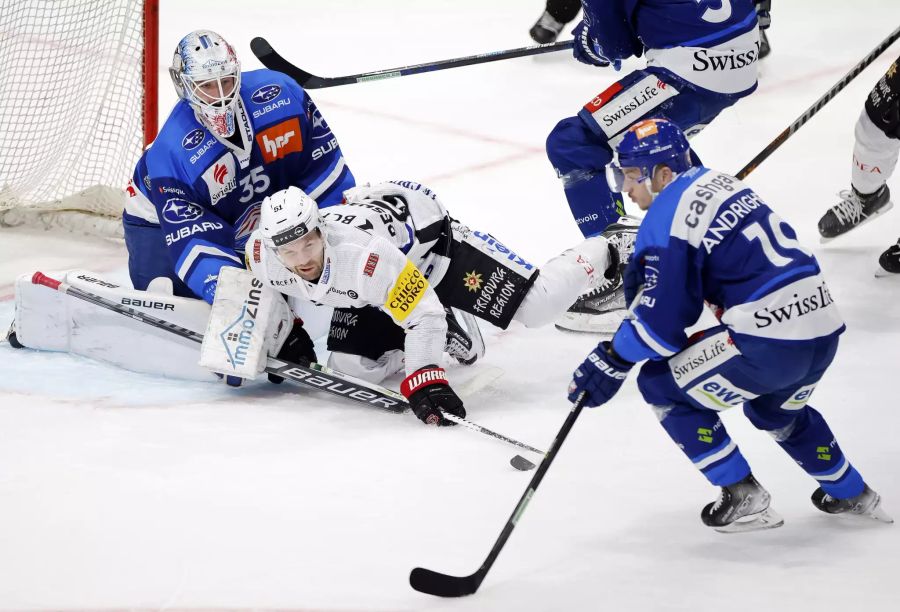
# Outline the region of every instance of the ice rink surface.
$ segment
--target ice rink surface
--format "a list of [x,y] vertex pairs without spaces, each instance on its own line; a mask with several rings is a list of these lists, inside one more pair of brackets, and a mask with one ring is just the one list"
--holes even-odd
[[[293,387],[258,383],[235,391],[216,384],[175,382],[126,372],[68,355],[15,351],[5,343],[0,346],[0,609],[160,609],[270,608],[303,610],[702,611],[900,610],[900,527],[823,516],[808,500],[816,484],[736,409],[722,417],[787,523],[775,531],[723,536],[701,525],[698,511],[717,495],[668,438],[630,380],[610,405],[583,414],[479,593],[458,602],[418,594],[406,582],[410,569],[419,565],[447,573],[469,574],[482,562],[530,478],[507,465],[516,449],[462,429],[427,429],[411,416],[382,413]],[[313,92],[359,182],[411,178],[435,188],[456,218],[491,232],[538,264],[580,239],[542,145],[548,131],[617,78],[611,70],[585,67],[562,53]],[[848,456],[896,517],[900,514],[900,431],[895,378],[900,372],[900,279],[874,279],[877,255],[900,236],[897,212],[827,245],[819,245],[815,222],[849,181],[853,125],[870,88],[900,52],[896,44],[749,177],[749,184],[814,248],[848,327],[838,357],[813,396]],[[165,1],[161,13],[161,60],[165,68],[178,38],[194,28],[212,28],[234,43],[247,70],[259,67],[248,48],[251,37],[264,34],[287,58],[319,76],[337,76],[526,45],[541,2],[459,0],[188,2]],[[735,173],[900,23],[900,3],[891,0],[775,2],[771,56],[763,61],[759,91],[727,111],[692,143],[708,166]],[[459,385],[489,368],[503,368],[505,375],[466,399],[470,419],[539,447],[547,447],[566,415],[565,384],[597,338],[514,325],[507,331],[487,330],[488,356],[472,368],[449,366],[451,381]],[[11,284],[20,273],[82,267],[125,280],[125,253],[121,245],[62,234],[2,229],[0,238],[0,325],[12,319]],[[161,120],[175,100],[161,70]]]

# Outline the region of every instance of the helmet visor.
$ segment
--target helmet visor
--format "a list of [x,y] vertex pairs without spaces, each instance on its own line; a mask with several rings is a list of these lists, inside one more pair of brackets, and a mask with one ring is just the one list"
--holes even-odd
[[628,167],[624,169],[614,162],[607,165],[606,170],[606,179],[611,191],[617,193],[628,192],[634,185],[642,183],[650,178],[650,174],[646,168],[636,167]]

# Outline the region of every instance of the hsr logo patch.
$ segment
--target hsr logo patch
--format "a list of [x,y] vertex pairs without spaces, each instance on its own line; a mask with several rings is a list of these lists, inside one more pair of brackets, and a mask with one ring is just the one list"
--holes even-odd
[[256,139],[265,163],[271,163],[286,156],[291,153],[301,152],[303,148],[299,119],[295,117],[289,120],[275,125],[257,134]]

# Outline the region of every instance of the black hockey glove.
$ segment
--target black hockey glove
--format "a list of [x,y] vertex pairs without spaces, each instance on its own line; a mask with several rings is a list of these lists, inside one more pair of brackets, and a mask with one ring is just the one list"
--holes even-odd
[[[277,358],[285,361],[307,365],[311,362],[316,362],[317,358],[312,340],[303,326],[302,320],[295,319],[294,324],[284,344],[277,355]],[[281,384],[285,378],[272,374],[268,374],[269,381],[275,384]]]
[[448,383],[443,369],[435,365],[430,365],[419,369],[404,379],[400,387],[401,392],[408,400],[415,415],[426,424],[447,426],[456,424],[442,416],[441,411],[465,418],[466,414],[462,401],[450,387]]

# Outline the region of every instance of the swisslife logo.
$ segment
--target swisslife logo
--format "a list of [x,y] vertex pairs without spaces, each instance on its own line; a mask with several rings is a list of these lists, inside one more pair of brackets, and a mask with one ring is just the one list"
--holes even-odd
[[265,163],[271,163],[286,156],[291,153],[301,152],[303,148],[299,119],[295,117],[289,120],[279,123],[258,133],[255,139],[258,145]]
[[237,178],[234,158],[231,153],[226,153],[202,173],[202,177],[209,190],[211,204],[215,205],[224,197],[235,189],[237,184]]

